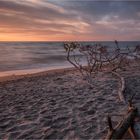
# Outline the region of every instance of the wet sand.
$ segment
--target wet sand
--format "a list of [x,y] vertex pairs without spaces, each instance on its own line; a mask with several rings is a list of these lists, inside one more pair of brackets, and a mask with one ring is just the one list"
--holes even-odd
[[[98,75],[93,81],[93,86],[88,85],[86,81],[82,80],[78,72],[73,69],[64,69],[62,70],[56,70],[34,74],[18,76],[13,76],[2,78],[0,78],[0,139],[64,139],[71,140],[75,139],[79,140],[84,139],[102,139],[106,135],[108,126],[107,127],[106,118],[107,114],[111,114],[114,126],[120,119],[122,116],[118,115],[126,112],[126,106],[119,101],[117,92],[118,82],[111,74],[106,74]],[[140,93],[139,95],[140,87],[140,67],[136,66],[138,67],[133,67],[127,71],[121,72],[121,73],[125,78],[127,82],[127,90],[124,96],[128,99],[132,94],[136,92],[137,94],[134,100],[136,106],[140,107]]]

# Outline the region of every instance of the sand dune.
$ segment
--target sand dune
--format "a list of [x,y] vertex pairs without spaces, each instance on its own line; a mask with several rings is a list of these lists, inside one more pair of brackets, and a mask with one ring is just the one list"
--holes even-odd
[[[71,70],[62,70],[60,71],[46,72],[34,75],[11,78],[11,80],[1,81],[0,86],[0,139],[65,139],[70,140],[75,139],[79,140],[84,139],[102,139],[105,135],[107,133],[106,116],[109,113],[113,115],[113,124],[116,124],[122,116],[118,116],[118,114],[122,114],[126,108],[123,103],[119,103],[117,92],[117,88],[118,84],[116,79],[110,74],[106,75],[99,75],[95,78],[93,83],[93,87],[89,86],[86,82],[81,79],[78,73]],[[136,105],[139,106],[140,94],[139,95],[140,87],[140,68],[136,67],[122,73],[127,80],[128,89],[128,93],[124,95],[127,98],[136,91],[137,93],[135,100]]]

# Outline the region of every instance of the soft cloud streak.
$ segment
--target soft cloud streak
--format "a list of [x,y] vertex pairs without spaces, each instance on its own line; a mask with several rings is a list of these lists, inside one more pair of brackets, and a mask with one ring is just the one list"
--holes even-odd
[[23,0],[19,1],[15,0],[4,0],[0,2],[0,40],[61,40],[112,40],[116,39],[123,40],[139,40],[140,32],[140,2],[135,1],[131,2],[126,1],[120,2],[121,1],[116,2],[108,1],[104,2],[90,1],[85,2],[81,1],[69,1],[57,0],[53,1],[45,0]]

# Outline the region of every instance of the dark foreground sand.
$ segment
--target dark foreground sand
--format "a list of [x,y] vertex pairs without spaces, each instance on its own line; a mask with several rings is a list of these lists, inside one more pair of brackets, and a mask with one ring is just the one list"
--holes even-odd
[[[1,79],[0,86],[0,139],[65,139],[70,140],[77,139],[75,140],[88,139],[101,139],[107,134],[106,116],[108,113],[112,115],[113,122],[115,125],[122,116],[118,115],[125,113],[126,107],[123,103],[119,102],[118,98],[117,89],[118,85],[117,81],[111,74],[105,75],[98,75],[93,82],[93,87],[91,87],[84,81],[79,77],[78,73],[73,70],[59,70],[61,71],[46,72],[34,75],[13,77],[8,80],[8,78],[4,79]],[[127,99],[131,95],[136,92],[137,94],[134,100],[136,106],[140,107],[140,67],[134,67],[129,70],[121,73],[127,81],[127,85],[128,89],[125,95]]]

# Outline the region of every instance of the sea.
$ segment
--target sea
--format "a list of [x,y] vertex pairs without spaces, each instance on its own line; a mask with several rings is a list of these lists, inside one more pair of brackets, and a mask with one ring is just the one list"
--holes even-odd
[[[72,65],[67,62],[66,57],[66,52],[64,48],[64,43],[67,43],[65,42],[0,42],[0,76],[14,75],[18,74],[31,73],[38,72],[46,70],[58,69],[63,68],[72,67]],[[114,41],[90,41],[86,42],[78,42],[85,45],[96,44],[100,43],[100,44],[113,47],[115,45]],[[140,41],[122,41],[118,43],[120,47],[124,47],[128,46],[129,47],[133,47],[139,44],[140,44]]]

